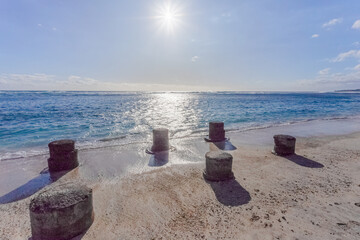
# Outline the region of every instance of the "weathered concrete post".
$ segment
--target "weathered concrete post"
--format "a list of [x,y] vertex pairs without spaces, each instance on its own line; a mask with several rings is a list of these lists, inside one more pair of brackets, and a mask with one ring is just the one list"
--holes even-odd
[[274,147],[273,152],[274,154],[282,156],[294,154],[295,152],[295,148],[296,138],[292,136],[286,135],[275,135],[273,136],[274,140]]
[[206,180],[213,181],[222,181],[227,180],[234,179],[234,175],[232,171],[232,162],[233,158],[231,154],[225,152],[219,151],[211,151],[206,153],[205,158],[206,156],[206,168],[204,171],[203,175]]
[[71,140],[57,140],[59,141],[54,141],[49,143],[48,145],[50,154],[50,158],[48,159],[48,163],[49,171],[51,172],[55,172],[74,169],[75,168],[79,165],[78,160],[77,149],[75,149],[75,141]]
[[94,218],[92,198],[92,190],[85,186],[81,186],[70,184],[62,185],[44,191],[31,200],[29,207],[32,236],[32,240],[63,240],[70,239],[86,231],[90,227],[93,222]]
[[164,128],[159,128],[157,129],[153,129],[153,144],[151,148],[151,151],[154,152],[165,151],[169,150],[169,142],[168,129]]
[[223,141],[226,139],[225,136],[224,123],[222,122],[209,122],[209,139],[205,138],[206,141],[215,142]]

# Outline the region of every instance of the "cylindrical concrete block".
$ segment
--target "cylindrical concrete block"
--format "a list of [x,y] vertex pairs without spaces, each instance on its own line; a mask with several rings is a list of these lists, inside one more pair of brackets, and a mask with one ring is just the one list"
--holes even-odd
[[48,165],[50,173],[51,172],[70,170],[75,168],[79,165],[77,155],[78,152],[75,148],[75,141],[71,140],[57,140],[59,141],[54,141],[48,144],[49,147],[50,157],[48,160]]
[[63,140],[59,140],[51,142],[48,145],[50,154],[50,158],[56,158],[63,155],[75,150],[75,140],[65,139]]
[[77,149],[74,150],[69,153],[65,154],[58,158],[48,158],[48,163],[49,171],[51,172],[55,172],[69,170],[76,168],[79,164],[78,160]]
[[203,175],[206,180],[213,181],[222,181],[227,180],[234,179],[234,175],[232,171],[232,162],[233,158],[231,154],[225,152],[219,151],[209,151],[211,152],[207,152],[205,156],[206,160],[206,168],[204,171]]
[[153,144],[151,150],[151,151],[156,152],[169,150],[169,142],[168,129],[164,128],[160,128],[156,129],[153,129]]
[[292,136],[286,135],[275,135],[273,136],[274,140],[274,148],[273,152],[278,155],[284,156],[286,155],[290,155],[295,153],[295,148],[296,138]]
[[210,122],[209,125],[209,139],[212,141],[221,141],[225,140],[224,122]]
[[55,187],[41,193],[31,200],[29,208],[30,212],[30,216],[32,236],[32,240],[63,240],[70,239],[86,231],[90,227],[93,222],[94,218],[92,199],[92,190],[85,186],[78,186],[68,184]]

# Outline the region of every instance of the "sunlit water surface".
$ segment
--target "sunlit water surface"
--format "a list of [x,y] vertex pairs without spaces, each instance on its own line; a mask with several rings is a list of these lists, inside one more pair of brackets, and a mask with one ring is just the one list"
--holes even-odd
[[0,159],[6,159],[39,154],[46,152],[48,142],[58,139],[67,138],[76,139],[78,148],[99,147],[126,143],[151,141],[151,132],[154,127],[168,127],[171,139],[178,138],[206,135],[208,122],[216,120],[224,121],[227,130],[240,131],[251,129],[318,119],[355,118],[360,115],[360,94],[314,93],[233,93],[226,92],[210,93],[143,93],[109,92],[46,92],[0,91]]

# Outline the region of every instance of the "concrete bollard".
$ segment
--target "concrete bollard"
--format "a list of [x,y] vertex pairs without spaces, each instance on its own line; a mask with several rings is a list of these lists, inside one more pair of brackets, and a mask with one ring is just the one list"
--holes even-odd
[[205,138],[206,141],[213,142],[218,142],[226,140],[225,136],[224,123],[222,122],[209,122],[209,139]]
[[76,148],[75,150],[75,141],[71,140],[57,140],[59,141],[54,141],[49,143],[48,145],[50,154],[50,158],[48,159],[48,163],[49,171],[51,172],[55,172],[74,169],[75,168],[79,165],[77,155],[78,157],[78,153]]
[[295,148],[296,138],[292,136],[286,135],[275,135],[273,136],[274,140],[274,146],[273,153],[277,155],[283,156],[290,155],[295,153]]
[[64,184],[44,191],[31,200],[29,207],[32,237],[33,240],[56,240],[63,240],[70,239],[86,231],[90,227],[93,222],[94,218],[92,199],[92,189],[85,186],[78,186],[71,184]]
[[213,181],[222,181],[227,180],[234,179],[234,175],[232,171],[232,162],[233,158],[231,154],[225,152],[219,151],[211,151],[206,153],[205,158],[206,156],[206,168],[204,171],[203,175],[206,180]]
[[165,151],[169,150],[169,142],[168,129],[164,128],[159,128],[157,129],[153,129],[153,144],[150,151],[155,152]]

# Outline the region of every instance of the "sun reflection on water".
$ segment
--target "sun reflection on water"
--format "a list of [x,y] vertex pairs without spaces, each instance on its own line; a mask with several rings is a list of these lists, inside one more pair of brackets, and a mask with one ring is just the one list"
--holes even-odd
[[150,137],[152,129],[160,127],[169,128],[170,137],[182,137],[190,134],[193,128],[199,124],[199,119],[196,112],[197,96],[185,93],[159,93],[157,94],[151,94],[147,99],[140,102],[138,107],[133,108],[130,113],[135,122],[135,127],[131,130],[133,133],[138,132],[149,132],[148,136]]

